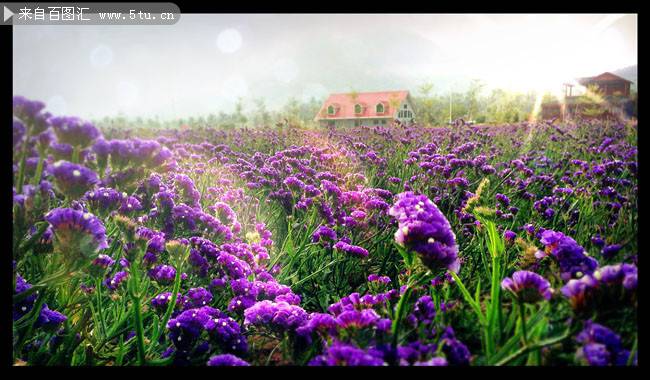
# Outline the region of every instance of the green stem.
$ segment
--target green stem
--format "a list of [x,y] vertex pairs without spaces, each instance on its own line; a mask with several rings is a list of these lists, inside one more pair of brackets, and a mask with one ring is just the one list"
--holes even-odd
[[632,348],[630,351],[629,357],[627,362],[627,366],[632,366],[634,362],[635,352],[637,351],[638,341],[638,337],[635,337],[634,343]]
[[44,164],[43,155],[42,153],[40,156],[39,154],[39,160],[36,169],[35,175],[32,184],[37,187],[40,182],[41,177]]
[[551,338],[529,346],[524,346],[512,354],[505,358],[495,364],[497,366],[502,366],[507,364],[527,353],[532,350],[536,349],[540,349],[544,347],[559,343],[570,336],[568,332],[560,336],[555,338]]
[[517,301],[519,308],[520,320],[522,328],[522,334],[524,346],[528,346],[527,335],[527,330],[525,320],[525,311],[524,302],[520,300]]
[[399,329],[400,324],[406,303],[412,291],[411,285],[407,285],[405,292],[402,296],[397,306],[397,314],[393,322],[392,329],[393,338],[392,343],[393,350],[397,349]]
[[79,158],[79,147],[76,146],[73,148],[72,157],[71,161],[78,164]]
[[144,335],[141,311],[140,298],[132,295],[136,331],[136,335],[138,351],[138,360],[140,367],[146,364],[145,358],[144,339]]
[[103,308],[101,296],[101,289],[102,287],[101,278],[96,279],[96,289],[95,289],[97,300],[99,314],[100,322],[102,337],[105,337],[107,329],[106,330],[105,320],[103,312]]

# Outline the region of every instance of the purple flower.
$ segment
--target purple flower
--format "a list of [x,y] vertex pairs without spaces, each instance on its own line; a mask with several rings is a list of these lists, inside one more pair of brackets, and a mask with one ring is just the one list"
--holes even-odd
[[623,349],[620,336],[604,326],[591,321],[587,321],[583,330],[575,339],[584,345],[576,351],[576,358],[580,361],[593,366],[603,366],[610,365],[621,366],[626,365],[630,354],[628,350]]
[[618,244],[611,244],[613,245],[609,245],[605,246],[602,250],[602,253],[603,257],[608,259],[612,258],[622,249],[622,245]]
[[[163,292],[153,298],[151,302],[152,305],[155,309],[163,311],[166,310],[167,306],[172,298],[172,292]],[[176,303],[176,307],[180,307],[183,303],[184,299],[181,293],[177,293]]]
[[562,287],[561,291],[564,296],[568,298],[573,309],[579,311],[586,310],[590,304],[596,288],[598,286],[598,282],[591,275],[586,275],[579,279],[571,279]]
[[26,132],[26,129],[24,125],[20,120],[14,118],[13,123],[13,146],[15,147],[22,142]]
[[415,316],[416,320],[423,324],[427,324],[431,323],[434,319],[436,314],[435,305],[431,297],[427,295],[419,298],[416,302],[414,307],[413,314]]
[[121,207],[120,206],[119,212],[122,214],[130,214],[136,211],[142,210],[142,206],[140,202],[136,197],[130,196],[122,200]]
[[302,192],[305,188],[305,183],[297,178],[293,176],[291,176],[286,178],[283,182],[288,188],[294,192]]
[[510,200],[506,195],[499,193],[498,192],[495,196],[495,197],[502,205],[507,207],[508,206],[510,205]]
[[447,366],[448,364],[447,360],[443,357],[434,357],[426,361],[422,361],[414,363],[414,366]]
[[546,246],[546,254],[550,253],[558,263],[560,267],[561,277],[565,280],[572,278],[578,278],[585,274],[592,274],[598,265],[598,261],[586,255],[584,248],[579,245],[576,241],[560,232],[556,232],[551,230],[546,230],[541,235],[540,242]]
[[593,244],[598,247],[602,247],[601,248],[605,245],[605,241],[602,239],[600,235],[596,235],[591,238],[592,245]]
[[194,346],[201,335],[204,331],[214,329],[219,318],[228,318],[225,314],[218,310],[208,306],[189,309],[182,312],[167,322],[167,327],[169,331],[169,338],[179,350],[186,351],[190,349]]
[[86,147],[92,144],[101,134],[97,128],[91,123],[80,119],[76,117],[54,117],[49,119],[50,122],[59,142],[82,148]]
[[514,241],[514,240],[516,237],[517,236],[515,232],[510,230],[506,230],[504,233],[504,237],[506,241],[510,242]]
[[[37,295],[36,294],[32,294],[25,298],[20,301],[13,304],[13,320],[15,321],[21,318],[31,310],[36,299]],[[16,281],[15,294],[19,294],[31,288],[33,286],[27,282],[20,274],[16,274]]]
[[52,210],[45,215],[45,220],[51,225],[54,237],[55,246],[60,253],[75,259],[80,255],[87,257],[91,255],[98,250],[103,249],[108,247],[106,239],[105,229],[101,221],[92,214],[83,212],[68,208],[57,208]]
[[321,225],[317,229],[312,235],[312,242],[316,243],[317,242],[331,242],[337,240],[337,235],[335,231],[329,227]]
[[168,285],[174,282],[176,274],[176,270],[173,266],[169,265],[159,265],[149,271],[149,274],[158,284],[163,285]]
[[208,366],[249,366],[249,363],[231,354],[223,354],[217,355],[211,357],[207,363]]
[[464,344],[455,338],[455,334],[452,328],[448,327],[442,335],[442,350],[445,354],[447,360],[450,365],[461,366],[470,365],[471,354]]
[[255,304],[256,300],[254,296],[246,295],[240,295],[232,298],[228,305],[228,310],[234,313],[240,313],[244,311]]
[[221,318],[214,318],[210,321],[206,323],[204,327],[207,329],[212,339],[217,342],[224,351],[238,354],[242,354],[246,352],[248,348],[248,344],[246,338],[242,334],[240,325],[232,318],[223,315]]
[[98,159],[105,162],[108,156],[111,152],[111,143],[103,138],[99,138],[92,146],[92,150],[95,154]]
[[376,274],[370,274],[367,279],[370,282],[376,282],[384,284],[387,284],[391,282],[391,281],[390,277],[386,276],[380,276]]
[[217,260],[218,264],[225,270],[229,277],[233,279],[242,278],[247,276],[251,274],[251,270],[250,265],[246,262],[232,255],[225,252],[221,252]]
[[458,247],[455,240],[455,236],[448,221],[435,204],[424,195],[416,195],[411,192],[405,192],[397,195],[397,201],[390,209],[388,213],[398,221],[398,229],[395,235],[396,242],[418,253],[424,264],[433,270],[442,268],[457,272],[460,266],[460,262],[458,258]]
[[212,294],[204,288],[200,287],[190,289],[185,296],[185,300],[184,305],[185,308],[195,308],[205,306],[211,302],[213,298]]
[[67,196],[73,199],[79,198],[84,195],[84,193],[92,188],[99,180],[95,172],[81,165],[74,164],[66,161],[58,161],[52,165],[51,170],[57,189]]
[[120,206],[126,197],[126,193],[121,193],[114,189],[101,187],[87,192],[84,197],[92,211],[99,211],[106,213],[117,210]]
[[30,135],[35,135],[40,133],[49,127],[48,118],[52,115],[42,112],[45,107],[45,103],[38,101],[33,101],[21,96],[13,96],[13,111],[14,115],[27,125]]
[[99,254],[97,258],[93,260],[92,264],[98,267],[105,269],[111,266],[115,263],[115,260],[110,257],[110,256],[103,254]]
[[374,356],[363,350],[355,346],[335,341],[331,346],[327,347],[326,352],[322,355],[318,356],[309,362],[308,366],[381,366],[385,365],[384,359]]
[[304,337],[308,337],[315,332],[330,335],[336,335],[337,322],[332,315],[328,314],[320,313],[313,313],[309,315],[308,320],[300,327],[296,331],[299,335]]
[[380,320],[380,316],[372,309],[365,309],[360,311],[356,310],[348,310],[343,312],[336,317],[336,322],[339,327],[344,329],[351,328],[360,329],[373,326]]
[[109,289],[113,291],[117,289],[123,281],[127,278],[128,274],[128,272],[124,271],[120,271],[115,274],[112,278],[109,277],[104,280],[104,285]]
[[302,325],[307,319],[307,313],[301,308],[283,301],[278,302],[274,302],[267,300],[258,302],[244,311],[245,325],[253,325],[262,326],[267,325],[273,328],[283,331],[290,330],[294,330]]
[[44,304],[41,310],[35,326],[38,327],[42,327],[48,329],[54,329],[67,320],[66,316],[60,312],[49,309],[47,304]]
[[365,249],[359,246],[352,245],[342,240],[333,245],[333,249],[344,252],[352,256],[363,258],[368,256],[369,252]]
[[593,277],[600,283],[605,284],[610,286],[615,285],[623,285],[626,289],[631,290],[636,289],[638,273],[637,267],[633,264],[620,263],[620,264],[605,266],[596,270],[593,274]]
[[544,278],[536,273],[528,271],[515,271],[511,278],[506,278],[503,280],[501,285],[504,290],[507,290],[514,294],[520,300],[527,303],[535,303],[544,299],[549,300],[552,294],[552,290],[548,281]]

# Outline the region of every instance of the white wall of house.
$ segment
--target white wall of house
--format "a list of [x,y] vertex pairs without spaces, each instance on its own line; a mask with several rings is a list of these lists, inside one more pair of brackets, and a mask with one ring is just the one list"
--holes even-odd
[[375,119],[369,118],[371,119],[347,119],[325,120],[319,120],[321,126],[326,127],[331,125],[337,128],[351,128],[361,126],[389,126],[392,122],[392,118]]
[[415,120],[415,112],[411,103],[408,99],[400,104],[399,108],[395,111],[394,117],[402,123],[409,123],[413,120]]

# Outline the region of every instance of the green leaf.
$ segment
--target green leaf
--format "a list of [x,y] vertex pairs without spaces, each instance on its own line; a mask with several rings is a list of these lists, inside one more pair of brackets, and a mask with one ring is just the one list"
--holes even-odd
[[456,273],[450,271],[451,274],[465,299],[470,305],[474,310],[478,318],[480,323],[484,326],[486,325],[486,320],[481,310],[480,304],[473,299],[471,295],[462,282]]

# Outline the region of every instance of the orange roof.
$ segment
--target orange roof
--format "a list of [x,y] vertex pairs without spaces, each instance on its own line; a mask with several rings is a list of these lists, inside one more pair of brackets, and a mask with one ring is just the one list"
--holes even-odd
[[[372,92],[356,93],[354,97],[352,93],[345,93],[331,94],[320,109],[315,120],[328,119],[335,119],[374,118],[388,118],[393,116],[396,109],[409,95],[409,91],[403,90],[401,91],[392,91]],[[376,106],[381,103],[384,107],[384,113],[376,113]],[[330,105],[334,106],[334,115],[328,114],[327,110]],[[361,113],[355,113],[355,105],[362,105]]]
[[580,84],[585,85],[594,82],[609,82],[622,81],[632,83],[631,81],[609,72],[605,72],[597,76],[582,78],[578,80]]

